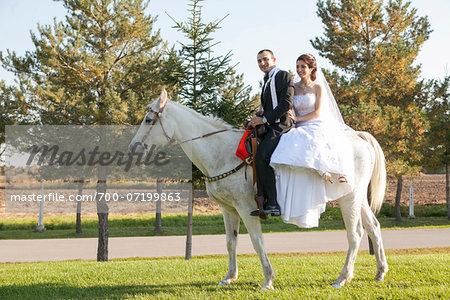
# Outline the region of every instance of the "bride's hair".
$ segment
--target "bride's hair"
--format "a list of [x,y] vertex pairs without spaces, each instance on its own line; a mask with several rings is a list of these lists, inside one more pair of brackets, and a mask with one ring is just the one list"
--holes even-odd
[[316,61],[315,57],[311,54],[303,54],[297,58],[297,63],[299,60],[303,60],[312,70],[311,71],[311,80],[315,81],[316,80],[316,76],[317,68]]

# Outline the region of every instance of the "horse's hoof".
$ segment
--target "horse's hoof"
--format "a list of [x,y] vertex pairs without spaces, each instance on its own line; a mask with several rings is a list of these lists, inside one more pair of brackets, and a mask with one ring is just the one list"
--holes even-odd
[[339,283],[335,282],[331,285],[335,288],[339,289],[344,285],[342,285]]
[[237,279],[237,275],[236,278],[225,278],[220,281],[218,285],[220,286],[224,286],[229,285],[234,281]]
[[378,273],[375,277],[375,281],[379,282],[383,282],[384,280],[385,273]]
[[230,284],[230,282],[225,280],[221,280],[218,285],[221,286],[225,286]]
[[265,285],[267,286],[263,286],[262,289],[263,291],[268,290],[274,290],[273,286],[271,285]]
[[344,279],[338,279],[331,285],[334,287],[338,289],[342,288],[344,285],[352,280],[351,276],[350,278]]
[[375,277],[375,281],[382,282],[384,281],[384,278],[388,271],[389,270],[387,264],[386,266],[378,268],[377,273]]

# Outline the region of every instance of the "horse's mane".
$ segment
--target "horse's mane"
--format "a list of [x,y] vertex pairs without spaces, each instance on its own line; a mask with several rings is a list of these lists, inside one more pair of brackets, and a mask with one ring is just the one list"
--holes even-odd
[[234,129],[238,130],[231,125],[220,118],[215,116],[210,115],[208,116],[203,115],[188,107],[180,103],[168,100],[167,101],[181,109],[182,109],[188,112],[191,112],[195,114],[201,119],[216,127],[222,128],[225,129]]

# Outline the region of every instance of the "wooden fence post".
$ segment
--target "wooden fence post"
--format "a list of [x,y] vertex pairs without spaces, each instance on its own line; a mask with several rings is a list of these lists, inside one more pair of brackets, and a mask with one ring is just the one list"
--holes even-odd
[[191,259],[192,249],[192,228],[193,224],[192,220],[193,214],[193,210],[194,190],[194,183],[195,182],[191,181],[191,189],[188,201],[188,208],[187,227],[186,248],[185,257],[186,261]]
[[[163,232],[161,215],[161,211],[162,201],[157,201],[156,204],[156,210],[155,227],[154,231],[159,233]],[[163,180],[159,179],[157,181],[157,192],[160,196],[162,193],[162,181]]]

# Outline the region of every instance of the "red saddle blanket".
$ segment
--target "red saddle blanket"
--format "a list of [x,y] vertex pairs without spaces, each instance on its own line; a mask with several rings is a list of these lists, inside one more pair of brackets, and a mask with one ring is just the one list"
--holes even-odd
[[245,144],[245,141],[247,137],[252,131],[253,130],[249,129],[247,130],[246,130],[241,139],[239,143],[238,147],[236,151],[236,155],[244,161],[246,161],[246,160],[250,155],[247,151]]

